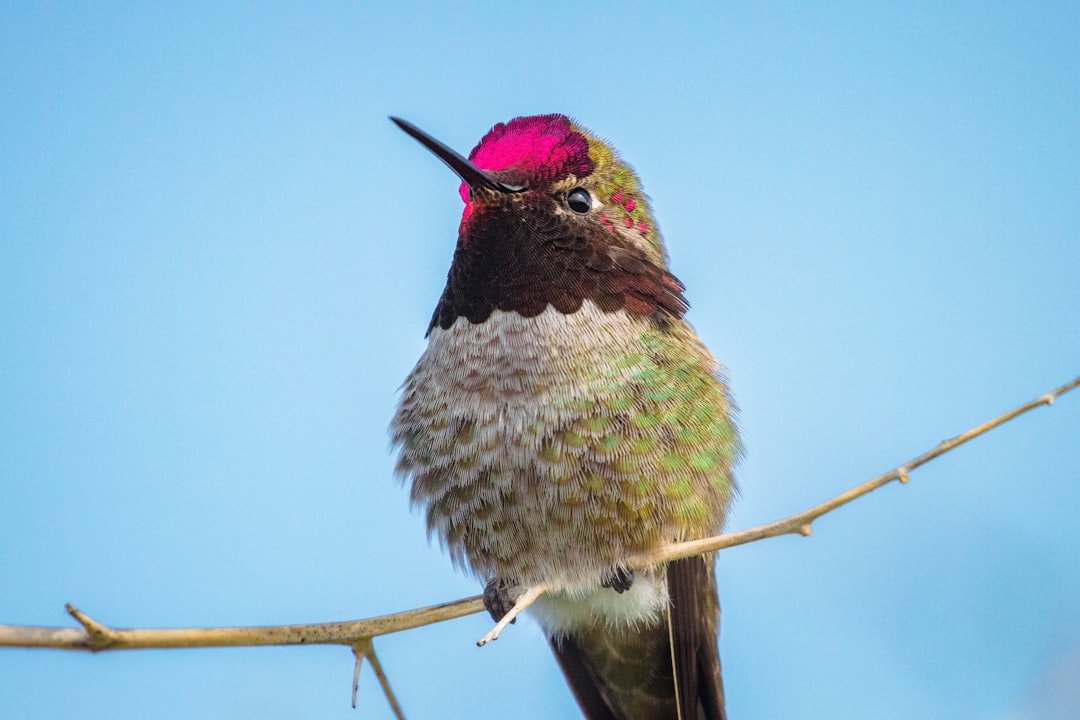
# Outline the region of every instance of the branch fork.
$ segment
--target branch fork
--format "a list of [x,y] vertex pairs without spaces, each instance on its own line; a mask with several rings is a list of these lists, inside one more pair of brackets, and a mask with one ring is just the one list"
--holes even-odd
[[88,649],[93,652],[117,648],[121,643],[119,635],[112,629],[94,620],[68,602],[64,609],[85,629],[88,639]]

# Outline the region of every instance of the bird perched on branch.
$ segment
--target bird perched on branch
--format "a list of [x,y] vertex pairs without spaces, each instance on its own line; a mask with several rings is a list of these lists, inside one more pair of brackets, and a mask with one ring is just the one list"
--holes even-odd
[[671,543],[718,534],[735,491],[732,467],[740,453],[731,397],[719,365],[684,318],[688,308],[682,283],[669,271],[665,246],[637,177],[609,145],[562,114],[521,117],[493,126],[466,159],[406,121],[392,120],[457,173],[465,205],[448,279],[428,327],[428,347],[405,382],[391,432],[400,452],[398,471],[411,485],[411,497],[455,562],[486,581],[485,604],[495,618],[502,616],[525,589],[541,584],[555,588],[532,606],[582,710],[589,720],[717,719],[726,717],[717,644],[719,609],[712,557],[696,557],[634,572],[625,565],[628,557]]

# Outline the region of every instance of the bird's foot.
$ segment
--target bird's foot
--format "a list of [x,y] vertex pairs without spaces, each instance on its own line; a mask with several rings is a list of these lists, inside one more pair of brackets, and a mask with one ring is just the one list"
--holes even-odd
[[617,567],[612,570],[611,574],[605,577],[601,581],[601,585],[606,588],[610,588],[620,594],[630,589],[634,583],[635,577],[635,572],[621,567]]
[[[493,620],[497,623],[515,606],[515,599],[511,591],[517,587],[513,581],[502,578],[492,578],[486,583],[483,595],[483,603]],[[511,623],[517,622],[515,618]]]

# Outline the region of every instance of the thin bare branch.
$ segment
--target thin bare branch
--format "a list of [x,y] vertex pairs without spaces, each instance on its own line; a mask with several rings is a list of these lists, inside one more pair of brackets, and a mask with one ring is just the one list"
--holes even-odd
[[45,648],[92,651],[139,649],[331,644],[353,646],[364,639],[432,624],[480,612],[483,608],[482,597],[474,596],[452,602],[361,620],[315,624],[211,628],[145,629],[115,629],[101,624],[68,604],[69,612],[83,625],[83,629],[0,625],[0,647]]
[[[397,720],[405,720],[404,714],[389,684],[388,679],[374,650],[373,644],[369,642],[367,656],[374,672],[379,682],[385,696]],[[354,708],[355,706],[355,692],[354,694]]]
[[632,557],[627,565],[636,569],[787,534],[811,535],[813,522],[820,517],[895,480],[906,483],[911,471],[949,451],[1037,407],[1052,405],[1056,398],[1080,386],[1080,376],[1056,389],[1001,415],[940,443],[932,449],[895,468],[804,511],[784,519],[745,530],[704,539],[670,545],[655,552]]
[[[376,673],[391,704],[400,718],[400,709],[389,688],[369,641],[373,637],[432,624],[476,613],[484,609],[481,595],[452,602],[368,619],[331,623],[252,627],[156,629],[116,629],[102,624],[69,604],[67,610],[80,625],[82,629],[26,626],[0,625],[0,647],[47,648],[90,651],[131,649],[322,644],[338,644],[353,647],[358,661],[366,656]],[[1080,376],[1070,382],[1023,405],[941,443],[932,449],[885,473],[802,512],[772,523],[710,538],[667,546],[656,552],[629,558],[628,568],[640,568],[787,534],[810,535],[816,519],[895,480],[906,483],[911,471],[945,453],[1037,407],[1051,405],[1060,396],[1080,386]],[[544,592],[559,588],[533,588],[520,599],[512,612],[514,616]],[[498,626],[483,641],[494,639],[502,628]]]

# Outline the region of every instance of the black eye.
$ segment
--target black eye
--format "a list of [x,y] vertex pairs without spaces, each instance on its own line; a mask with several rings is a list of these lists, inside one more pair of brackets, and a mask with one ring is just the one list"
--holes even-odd
[[589,212],[592,206],[591,197],[586,189],[580,188],[576,188],[569,193],[567,197],[567,203],[572,211],[581,214],[585,214]]

